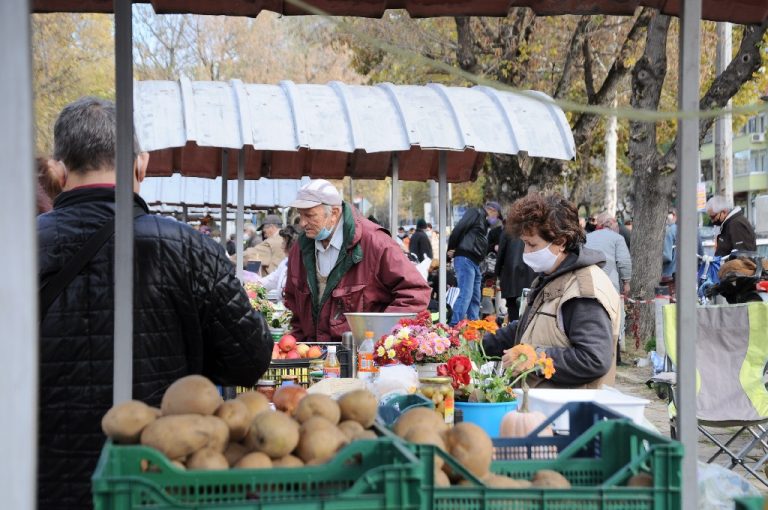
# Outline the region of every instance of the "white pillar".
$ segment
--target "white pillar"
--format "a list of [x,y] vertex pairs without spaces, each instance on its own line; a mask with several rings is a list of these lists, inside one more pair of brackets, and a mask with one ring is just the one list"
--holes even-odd
[[[716,118],[714,130],[715,151],[714,166],[714,181],[716,193],[727,197],[732,200],[733,196],[733,144],[732,117],[729,113]],[[717,22],[717,41],[716,72],[719,76],[726,69],[731,60],[732,50],[732,24],[727,22]],[[733,102],[729,100],[726,106],[730,108]]]
[[[605,193],[604,202],[605,210],[612,215],[616,215],[617,203],[617,154],[618,128],[617,117],[611,116],[607,118],[607,123],[605,137]],[[611,105],[616,109],[617,103],[615,97]]]
[[236,275],[242,282],[243,276],[243,240],[244,218],[244,177],[245,157],[244,148],[238,151],[237,195],[236,224]]
[[114,255],[115,259],[114,276],[114,371],[113,402],[118,403],[132,398],[133,354],[133,270],[134,248],[133,207],[133,90],[132,65],[132,16],[131,1],[123,0],[114,0],[115,37],[116,101],[117,124],[116,129],[117,144],[116,149],[116,199]]
[[438,293],[439,313],[439,321],[446,324],[446,317],[447,305],[446,301],[447,281],[447,274],[446,270],[447,262],[447,251],[448,235],[447,231],[448,219],[448,195],[447,172],[447,153],[444,151],[439,151],[439,168],[438,197],[437,206],[435,209],[439,211],[437,215],[438,220],[439,244],[439,289]]
[[390,215],[390,232],[393,237],[397,235],[398,223],[398,217],[400,198],[399,162],[398,156],[395,152],[392,156],[392,175],[391,192]]
[[[697,483],[697,444],[698,436],[696,412],[696,362],[697,314],[696,310],[697,228],[696,189],[697,191],[699,146],[698,142],[699,128],[698,117],[686,116],[679,123],[678,163],[677,168],[678,214],[677,293],[678,383],[676,387],[678,412],[678,430],[685,452],[682,464],[682,509],[697,509],[698,490]],[[701,0],[684,0],[681,11],[679,40],[680,56],[679,89],[679,110],[688,114],[699,110],[700,37]]]
[[4,336],[0,342],[0,384],[3,407],[7,410],[0,417],[0,452],[0,491],[3,509],[33,510],[36,506],[37,428],[38,396],[38,293],[37,238],[35,196],[34,148],[29,3],[25,0],[9,0],[0,2],[0,79],[0,148],[6,159],[3,184],[0,188],[0,202],[12,213],[3,215],[0,221],[5,232],[13,233],[0,253],[0,267],[7,269],[0,289],[0,319]]
[[222,157],[222,167],[221,171],[222,179],[221,204],[221,215],[220,226],[221,244],[226,249],[228,239],[227,224],[228,191],[228,149],[221,149]]

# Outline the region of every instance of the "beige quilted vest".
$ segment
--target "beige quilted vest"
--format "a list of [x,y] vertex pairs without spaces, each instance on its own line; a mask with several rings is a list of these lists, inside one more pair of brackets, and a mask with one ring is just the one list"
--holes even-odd
[[[579,388],[599,388],[604,384],[614,385],[616,366],[615,351],[620,329],[620,312],[621,300],[609,278],[600,267],[593,265],[564,274],[548,283],[539,293],[532,305],[532,314],[522,335],[521,342],[537,347],[568,347],[572,344],[563,331],[561,308],[564,303],[571,299],[584,297],[597,299],[609,315],[612,326],[612,350],[613,358],[611,367],[605,375]],[[530,377],[529,382],[530,387],[563,387],[537,377]]]

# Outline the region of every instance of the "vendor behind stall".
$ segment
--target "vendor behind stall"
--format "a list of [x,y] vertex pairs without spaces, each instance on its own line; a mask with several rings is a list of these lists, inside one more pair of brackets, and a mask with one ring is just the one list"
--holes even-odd
[[598,388],[603,384],[613,384],[615,377],[615,348],[620,328],[619,295],[608,277],[600,267],[605,263],[604,253],[583,247],[586,235],[579,224],[577,210],[572,204],[558,195],[545,196],[534,194],[514,202],[508,217],[508,229],[525,243],[523,259],[537,275],[530,291],[522,318],[501,329],[494,335],[486,335],[482,342],[488,355],[501,356],[505,366],[509,365],[510,349],[520,343],[530,344],[553,359],[556,372],[550,381],[537,380],[529,381],[530,386],[542,385],[563,388]]
[[398,245],[384,228],[362,217],[356,209],[343,201],[336,188],[328,180],[311,180],[299,190],[296,201],[291,206],[298,209],[304,232],[290,252],[285,290],[285,305],[293,312],[292,333],[298,340],[339,341],[342,333],[350,330],[344,312],[420,312],[427,308],[431,289],[413,264],[409,262]]

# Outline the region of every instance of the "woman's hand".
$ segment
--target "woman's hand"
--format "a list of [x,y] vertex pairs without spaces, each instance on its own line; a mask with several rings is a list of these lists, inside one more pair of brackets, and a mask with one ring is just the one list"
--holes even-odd
[[[502,365],[505,369],[509,367],[513,362],[512,348],[503,351],[502,361]],[[521,371],[519,367],[514,367],[511,375],[515,376],[520,375]]]

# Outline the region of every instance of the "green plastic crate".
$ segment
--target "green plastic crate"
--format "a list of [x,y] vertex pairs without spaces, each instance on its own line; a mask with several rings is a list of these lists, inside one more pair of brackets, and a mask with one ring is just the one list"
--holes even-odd
[[762,497],[756,496],[758,497],[744,497],[735,499],[735,510],[763,510],[768,509],[768,499]]
[[119,446],[107,441],[92,479],[94,510],[210,510],[215,509],[238,510],[377,510],[420,509],[422,474],[421,461],[401,443],[387,438],[376,440],[359,440],[347,446],[329,463],[310,467],[256,470],[234,469],[223,471],[186,471],[175,468],[159,451],[143,446]]
[[[418,445],[409,446],[422,460],[424,469],[422,490],[429,502],[422,510],[679,510],[681,506],[681,470],[682,446],[677,442],[646,430],[625,419],[598,422],[570,443],[555,459],[515,460],[494,461],[491,468],[493,472],[519,479],[531,479],[535,472],[542,469],[551,469],[561,473],[573,484],[569,490],[547,489],[493,489],[482,486],[478,480],[457,464],[450,456],[432,446]],[[432,474],[434,453],[441,456],[475,486],[434,487]],[[654,487],[625,487],[630,476],[641,472],[652,474]]]

